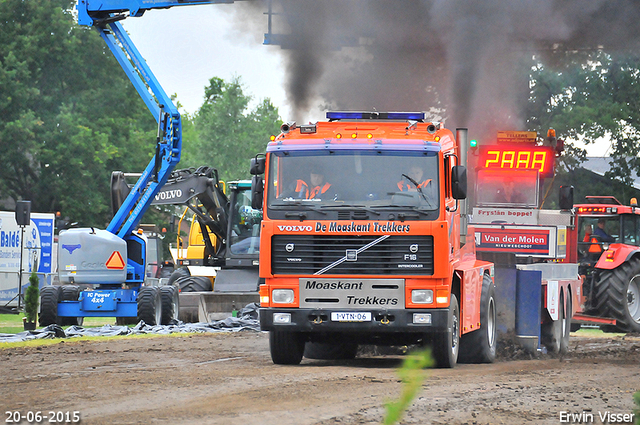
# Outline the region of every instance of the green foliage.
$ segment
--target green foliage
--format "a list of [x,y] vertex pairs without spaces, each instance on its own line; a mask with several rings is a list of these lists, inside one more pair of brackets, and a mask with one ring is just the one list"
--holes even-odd
[[193,128],[186,124],[185,138],[181,166],[191,166],[196,167],[204,165],[218,169],[222,180],[233,180],[249,178],[249,160],[257,154],[265,151],[269,136],[277,133],[282,122],[279,117],[278,110],[268,99],[263,100],[252,110],[248,109],[252,98],[244,93],[240,78],[233,78],[231,82],[227,82],[215,76],[205,90],[205,101],[192,120]]
[[29,278],[29,285],[26,291],[25,298],[25,311],[26,321],[31,323],[35,323],[36,321],[39,302],[39,279],[34,269],[31,274]]
[[[640,57],[621,52],[585,51],[569,52],[556,52],[547,63],[538,62],[532,67],[530,99],[527,109],[529,129],[544,133],[548,127],[555,128],[559,137],[582,141],[587,144],[612,142],[610,153],[613,164],[605,177],[617,180],[626,185],[631,185],[633,172],[640,174],[640,99]],[[560,174],[572,172],[586,156],[578,148],[570,147],[561,158]]]
[[425,368],[431,367],[434,363],[429,350],[425,350],[417,353],[411,354],[406,358],[398,372],[403,384],[402,387],[402,392],[400,396],[396,401],[392,401],[385,404],[387,412],[383,421],[383,425],[389,425],[397,423],[401,420],[405,412],[417,395],[426,376]]

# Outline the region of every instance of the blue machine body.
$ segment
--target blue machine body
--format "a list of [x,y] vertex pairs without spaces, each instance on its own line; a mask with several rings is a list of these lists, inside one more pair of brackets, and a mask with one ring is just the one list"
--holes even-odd
[[77,301],[62,301],[58,303],[58,316],[63,317],[137,317],[137,289],[97,289],[99,290],[86,291],[80,292],[80,299]]

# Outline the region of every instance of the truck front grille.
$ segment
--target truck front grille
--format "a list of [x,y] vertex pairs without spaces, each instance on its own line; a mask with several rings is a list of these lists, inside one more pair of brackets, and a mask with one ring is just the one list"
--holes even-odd
[[322,274],[399,275],[433,275],[433,236],[392,236],[384,237],[368,235],[360,236],[348,235],[344,236],[326,235],[277,235],[272,238],[272,273],[277,274],[311,275],[318,272]]

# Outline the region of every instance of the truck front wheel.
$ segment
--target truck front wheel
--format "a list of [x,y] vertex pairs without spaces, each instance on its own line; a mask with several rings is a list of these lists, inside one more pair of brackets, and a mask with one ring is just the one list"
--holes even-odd
[[598,280],[596,287],[596,303],[599,313],[604,316],[608,316],[616,319],[616,325],[620,332],[640,332],[640,259],[634,258],[629,261],[612,270],[602,271]]
[[460,334],[459,319],[460,321],[460,313],[457,298],[455,294],[451,294],[451,298],[448,319],[448,331],[441,333],[437,333],[433,335],[432,342],[433,354],[436,361],[436,365],[441,368],[453,368],[457,362],[459,350]]
[[296,332],[274,331],[269,331],[269,340],[271,357],[274,364],[285,365],[296,365],[300,363],[302,359],[305,347],[305,342],[302,334]]
[[490,363],[494,362],[496,355],[496,318],[495,291],[493,282],[490,276],[485,274],[483,278],[483,283],[481,295],[480,314],[480,328],[461,337],[459,358],[460,362],[471,363]]

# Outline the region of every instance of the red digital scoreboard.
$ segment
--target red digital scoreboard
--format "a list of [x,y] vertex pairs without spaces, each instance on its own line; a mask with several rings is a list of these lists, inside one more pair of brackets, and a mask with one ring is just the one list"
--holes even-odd
[[552,177],[554,173],[554,169],[555,153],[553,148],[544,146],[524,146],[504,145],[485,146],[480,146],[480,159],[479,164],[480,169],[510,171],[538,171],[541,177]]

